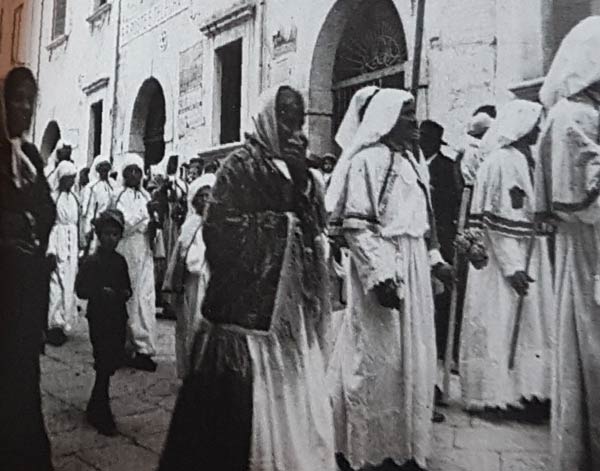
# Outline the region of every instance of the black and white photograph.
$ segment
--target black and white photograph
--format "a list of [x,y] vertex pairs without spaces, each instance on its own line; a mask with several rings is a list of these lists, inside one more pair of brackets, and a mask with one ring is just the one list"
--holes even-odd
[[0,471],[600,471],[600,0],[0,0]]

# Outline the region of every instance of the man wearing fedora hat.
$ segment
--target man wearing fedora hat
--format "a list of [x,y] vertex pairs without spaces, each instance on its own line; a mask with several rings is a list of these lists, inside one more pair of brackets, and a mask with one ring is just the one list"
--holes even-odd
[[[454,254],[454,241],[456,236],[463,184],[459,164],[443,154],[441,150],[442,146],[447,145],[443,138],[444,128],[437,122],[430,120],[424,120],[420,127],[420,147],[427,162],[430,174],[431,196],[434,211],[441,254],[447,262],[452,263]],[[435,293],[435,323],[438,358],[443,358],[448,330],[449,313],[451,293],[449,288],[440,293]]]

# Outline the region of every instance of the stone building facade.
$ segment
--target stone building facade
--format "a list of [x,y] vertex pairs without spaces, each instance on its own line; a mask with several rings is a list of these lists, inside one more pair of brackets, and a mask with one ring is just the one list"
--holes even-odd
[[45,0],[41,3],[42,13],[41,30],[39,46],[39,78],[40,94],[35,125],[36,141],[44,158],[49,158],[59,137],[73,145],[73,158],[78,165],[83,167],[89,164],[95,155],[112,153],[112,124],[115,107],[114,92],[117,63],[117,37],[120,2],[107,0]]
[[37,68],[38,37],[35,33],[39,31],[39,27],[36,26],[40,19],[40,11],[37,2],[30,0],[1,0],[0,5],[0,78],[4,78],[7,72],[13,67],[23,65],[29,67],[35,72]]
[[[111,152],[115,159],[129,150],[143,154],[149,164],[165,161],[164,156],[179,155],[182,162],[199,155],[207,159],[225,154],[243,139],[243,133],[251,128],[251,117],[258,107],[260,93],[283,82],[298,88],[306,96],[311,150],[318,154],[337,150],[332,137],[354,90],[368,83],[410,88],[415,42],[417,0],[106,0],[93,20],[98,0],[47,0],[43,18],[51,18],[51,5],[67,1],[69,38],[57,45],[52,43],[49,29],[44,29],[40,79],[43,94],[36,129],[45,130],[52,119],[62,128],[77,137],[79,153],[90,159],[90,106],[103,99],[102,152]],[[563,35],[582,17],[600,13],[600,0],[427,0],[419,90],[419,117],[434,119],[445,125],[449,143],[459,145],[466,121],[476,106],[501,103],[515,94],[533,97]]]

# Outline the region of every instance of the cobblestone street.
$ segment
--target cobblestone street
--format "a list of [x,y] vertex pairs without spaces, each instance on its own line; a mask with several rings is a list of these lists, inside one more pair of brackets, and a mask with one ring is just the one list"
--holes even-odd
[[[169,423],[179,384],[175,374],[174,353],[174,322],[161,320],[159,324],[159,343],[158,370],[155,374],[123,369],[116,374],[111,384],[112,404],[120,434],[114,438],[103,437],[95,432],[85,421],[85,408],[93,381],[91,350],[84,321],[63,348],[47,347],[46,356],[42,357],[42,377],[43,403],[47,426],[52,442],[56,471],[150,471],[155,469]],[[445,423],[435,425],[434,451],[430,466],[430,471],[544,471],[548,470],[549,435],[548,426],[537,426],[514,424],[494,424],[467,416],[455,404],[443,411],[447,418]]]

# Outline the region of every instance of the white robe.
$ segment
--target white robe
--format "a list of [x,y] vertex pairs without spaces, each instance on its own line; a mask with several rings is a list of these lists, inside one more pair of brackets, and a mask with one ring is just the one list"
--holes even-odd
[[[514,369],[509,371],[508,362],[519,297],[506,278],[518,271],[525,271],[533,227],[535,196],[526,157],[512,146],[490,153],[478,172],[473,199],[472,214],[485,235],[485,244],[489,258],[487,266],[481,270],[475,270],[471,265],[465,301],[460,353],[461,388],[463,401],[468,410],[480,410],[486,407],[522,407],[520,400],[536,397],[541,400],[549,399],[552,381],[552,355],[555,344],[555,335],[553,307],[552,274],[546,236],[535,237],[528,273],[534,280],[524,301]],[[514,208],[509,191],[516,186],[526,193],[522,209]]]
[[56,256],[58,267],[51,273],[48,324],[48,328],[60,328],[67,332],[71,330],[77,318],[77,312],[75,290],[75,280],[78,268],[78,249],[79,245],[78,232],[79,214],[80,208],[76,196],[71,192],[57,192],[53,194],[57,213],[55,224],[51,232],[47,252]]
[[193,213],[188,218],[182,227],[182,233],[179,237],[169,264],[165,278],[165,286],[167,291],[172,291],[174,282],[173,277],[176,263],[181,263],[185,265],[183,292],[177,296],[176,307],[176,357],[177,371],[179,378],[184,379],[190,371],[190,361],[195,335],[199,328],[202,317],[201,308],[209,278],[209,269],[205,257],[206,248],[202,234],[202,219]]
[[[348,305],[332,357],[328,375],[332,390],[337,450],[343,453],[356,469],[368,464],[378,465],[388,457],[400,465],[413,458],[423,467],[430,452],[434,388],[436,377],[436,355],[433,300],[431,287],[430,266],[425,236],[429,229],[426,192],[429,185],[426,165],[390,152],[387,147],[380,144],[359,152],[351,161],[347,186],[353,190],[347,195],[339,224],[349,244],[351,253]],[[404,280],[399,292],[405,303],[404,312],[381,307],[371,288],[388,278]]]
[[564,100],[557,103],[549,113],[547,126],[541,138],[540,151],[542,158],[539,173],[544,185],[538,187],[538,204],[542,209],[554,212],[563,222],[558,226],[556,240],[556,304],[557,340],[555,376],[552,398],[552,447],[554,458],[554,471],[595,471],[600,469],[600,302],[597,295],[600,287],[594,277],[600,274],[600,202],[598,198],[584,204],[585,192],[597,185],[600,164],[599,105],[584,98],[576,101]]
[[[84,197],[82,200],[82,217],[81,226],[82,244],[85,244],[85,238],[93,229],[93,221],[100,214],[113,206],[115,199],[115,193],[114,184],[109,181],[98,180],[86,186],[84,190]],[[93,252],[97,245],[97,239],[95,235],[89,248],[89,253]]]
[[117,249],[126,259],[132,284],[132,296],[127,303],[128,319],[128,340],[134,351],[141,354],[154,355],[156,351],[156,317],[153,255],[148,236],[148,229],[150,218],[147,207],[150,198],[146,192],[128,188],[122,190],[116,199],[116,208],[124,213],[125,227],[122,239]]
[[[554,302],[551,266],[546,236],[535,238],[528,273],[534,280],[524,301],[514,369],[509,371],[508,361],[519,297],[506,278],[526,268],[534,216],[533,205],[535,197],[526,157],[513,147],[507,147],[489,154],[478,172],[473,199],[472,213],[485,234],[485,244],[489,258],[487,266],[481,270],[475,270],[471,265],[468,280],[461,337],[460,362],[462,398],[467,410],[481,410],[486,407],[522,407],[520,400],[536,398],[542,400],[550,398],[552,375],[552,355],[555,347]],[[509,191],[517,186],[526,193],[523,209],[514,209]]]

